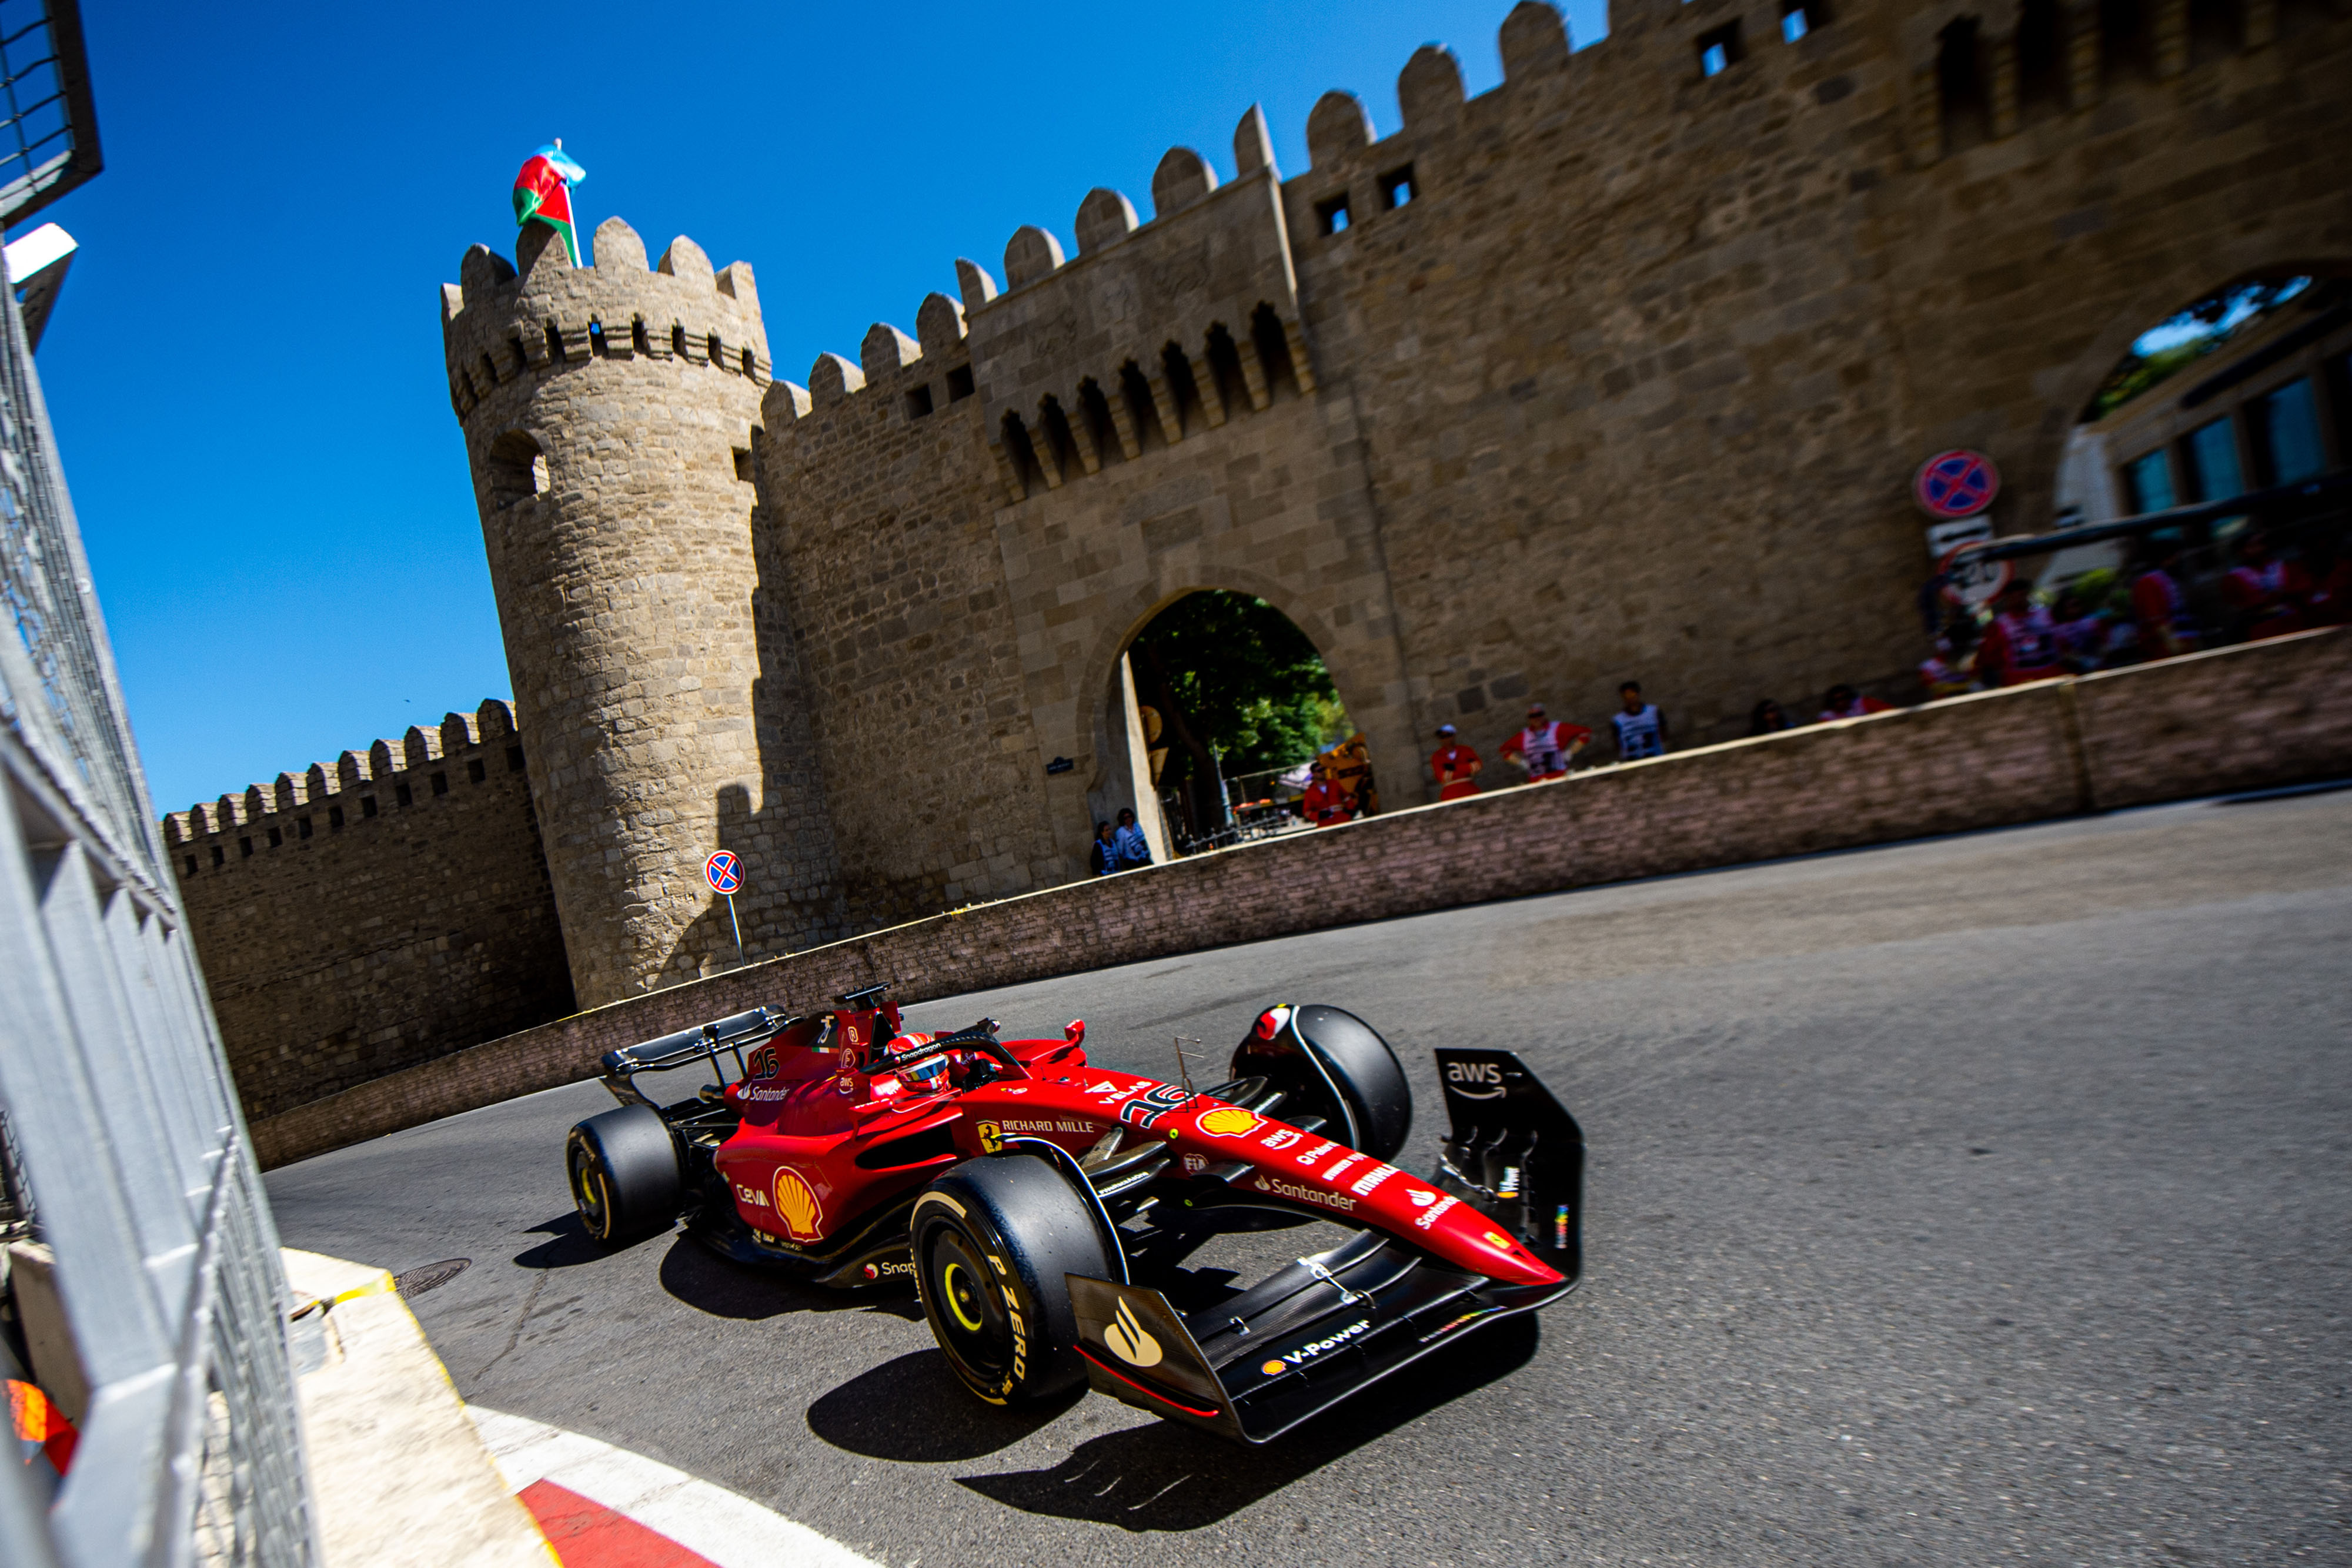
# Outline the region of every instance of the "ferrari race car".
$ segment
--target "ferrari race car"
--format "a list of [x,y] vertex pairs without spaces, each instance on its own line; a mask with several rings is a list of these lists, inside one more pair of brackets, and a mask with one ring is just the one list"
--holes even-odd
[[[1391,1046],[1360,1018],[1327,1005],[1270,1007],[1233,1054],[1230,1081],[1204,1090],[1089,1065],[1080,1020],[1057,1039],[1004,1040],[991,1019],[952,1033],[902,1032],[900,1012],[877,986],[803,1018],[761,1008],[605,1055],[603,1080],[622,1105],[576,1124],[567,1140],[570,1187],[591,1236],[616,1246],[676,1224],[727,1257],[827,1286],[856,1288],[910,1278],[945,1360],[974,1396],[996,1405],[1033,1401],[1086,1381],[1126,1403],[1251,1444],[1266,1441],[1478,1325],[1549,1304],[1572,1291],[1580,1272],[1583,1139],[1577,1123],[1510,1051],[1440,1049],[1435,1054],[1452,1126],[1434,1175],[1424,1183],[1391,1165],[1411,1127],[1412,1092]],[[1355,1234],[1210,1305],[1181,1312],[1164,1292],[1174,1263],[1219,1231],[1274,1228],[1311,1220],[1337,1222]],[[698,1092],[671,1103],[645,1085],[679,1071],[707,1078]]]

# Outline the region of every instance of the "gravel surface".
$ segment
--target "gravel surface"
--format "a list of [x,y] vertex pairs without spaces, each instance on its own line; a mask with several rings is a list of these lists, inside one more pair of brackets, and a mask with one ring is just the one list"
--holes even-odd
[[[1422,1108],[1407,1159],[1426,1169],[1443,1113],[1427,1050],[1442,1042],[1517,1049],[1582,1121],[1590,1144],[1587,1282],[1563,1304],[1485,1332],[1264,1450],[1235,1448],[1087,1394],[1024,1415],[986,1409],[953,1387],[910,1297],[832,1296],[740,1270],[674,1237],[602,1256],[579,1234],[561,1172],[564,1129],[611,1103],[593,1083],[526,1097],[274,1172],[268,1181],[286,1243],[402,1270],[463,1256],[474,1266],[413,1304],[467,1399],[603,1437],[738,1490],[898,1568],[927,1563],[2054,1563],[2352,1562],[2346,1486],[2352,1190],[2352,791],[2190,804],[1482,906],[1115,969],[910,1009],[917,1027],[956,1027],[984,1012],[1027,1035],[1086,1016],[1095,1061],[1165,1075],[1171,1034],[1201,1037],[1221,1057],[1267,1002],[1328,1000],[1372,1020],[1404,1056]],[[1306,1250],[1309,1231],[1241,1240],[1226,1266]]]

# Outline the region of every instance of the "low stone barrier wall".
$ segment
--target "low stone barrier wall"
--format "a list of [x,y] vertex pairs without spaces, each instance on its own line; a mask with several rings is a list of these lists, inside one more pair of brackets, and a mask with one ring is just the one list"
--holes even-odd
[[263,1166],[282,1164],[466,1110],[592,1076],[604,1051],[765,1002],[807,1007],[857,986],[891,979],[909,1002],[1318,929],[1510,897],[2352,773],[2352,630],[2334,629],[2077,679],[2058,680],[1685,752],[1536,786],[1420,808],[943,915],[595,1009],[455,1053],[270,1117],[251,1129]]

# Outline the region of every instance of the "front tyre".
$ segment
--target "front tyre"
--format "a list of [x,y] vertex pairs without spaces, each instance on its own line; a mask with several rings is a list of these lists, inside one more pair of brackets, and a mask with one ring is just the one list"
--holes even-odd
[[582,1224],[592,1239],[606,1246],[618,1246],[670,1227],[680,1212],[683,1187],[677,1146],[669,1127],[656,1112],[639,1104],[601,1113],[573,1126],[567,1140],[566,1157],[569,1184]]
[[1055,1166],[1035,1156],[1009,1155],[971,1160],[933,1181],[918,1198],[909,1218],[910,1250],[919,1297],[935,1339],[959,1379],[977,1396],[992,1404],[1015,1405],[1046,1397],[1085,1379],[1066,1275],[1109,1276],[1107,1246],[1092,1207]]
[[1318,1004],[1275,1007],[1261,1014],[1252,1032],[1236,1050],[1230,1068],[1235,1079],[1261,1075],[1286,1092],[1281,1114],[1291,1119],[1305,1112],[1323,1115],[1325,1134],[1341,1137],[1349,1146],[1383,1161],[1391,1160],[1405,1144],[1412,1124],[1412,1103],[1410,1083],[1391,1047],[1367,1022],[1343,1009]]

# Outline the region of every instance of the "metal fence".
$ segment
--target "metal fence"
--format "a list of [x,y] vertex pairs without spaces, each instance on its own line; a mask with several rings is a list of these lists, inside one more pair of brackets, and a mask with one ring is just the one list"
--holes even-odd
[[42,1497],[23,1466],[0,1462],[0,1562],[66,1568],[215,1563],[298,1565],[316,1560],[286,1331],[287,1291],[270,1217],[127,727],[111,660],[12,289],[0,318],[0,592],[10,625],[0,636],[0,1220],[53,1252],[57,1291],[89,1397],[69,1468],[52,1497]]

